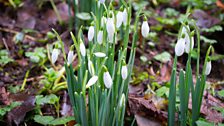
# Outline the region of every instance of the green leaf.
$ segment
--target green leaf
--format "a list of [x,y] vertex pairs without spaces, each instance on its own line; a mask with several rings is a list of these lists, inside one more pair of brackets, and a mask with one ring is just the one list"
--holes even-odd
[[213,39],[209,39],[204,36],[201,35],[200,38],[202,40],[206,43],[208,43],[212,44],[217,43],[217,41]]
[[34,49],[34,52],[27,52],[26,51],[25,56],[30,58],[31,62],[38,63],[42,61],[44,61],[42,60],[46,58],[46,49],[42,47],[38,47]]
[[4,65],[3,66],[9,63],[15,61],[13,59],[9,57],[9,54],[7,50],[0,50],[0,65]]
[[14,108],[22,104],[19,102],[13,102],[9,105],[4,107],[1,107],[0,112],[0,117],[3,117],[6,113],[10,111]]
[[58,118],[50,122],[52,123],[49,124],[54,125],[59,125],[66,124],[66,123],[71,121],[76,119],[72,116],[69,117],[66,117]]
[[216,25],[210,28],[204,28],[200,30],[203,32],[209,32],[222,31],[222,26],[218,25]]
[[214,126],[214,123],[207,122],[203,120],[199,120],[197,121],[196,122],[197,126]]
[[54,117],[52,116],[47,116],[35,115],[34,120],[34,121],[43,125],[47,125],[51,123],[50,122],[54,120]]
[[156,90],[156,95],[160,97],[164,96],[165,94],[168,98],[169,90],[169,88],[165,86],[162,87]]
[[55,94],[52,94],[48,95],[44,97],[42,96],[44,95],[37,95],[36,98],[36,103],[37,105],[50,104],[54,104],[59,101],[59,99]]
[[224,90],[220,90],[222,91],[218,91],[218,95],[222,97],[224,97]]
[[154,56],[154,60],[155,59],[163,63],[165,63],[171,60],[171,56],[170,53],[169,53],[165,51],[166,52],[164,52],[160,54],[156,54],[158,55]]
[[90,20],[91,19],[91,15],[90,14],[85,12],[80,12],[82,13],[77,13],[76,17],[77,17],[82,20]]

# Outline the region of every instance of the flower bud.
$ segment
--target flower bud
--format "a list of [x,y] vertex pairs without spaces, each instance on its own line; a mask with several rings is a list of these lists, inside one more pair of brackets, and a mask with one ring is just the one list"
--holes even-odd
[[53,64],[56,62],[60,53],[60,50],[56,48],[54,48],[52,52],[52,55],[51,59]]
[[125,94],[123,92],[121,98],[119,102],[119,107],[125,106]]
[[98,79],[98,76],[95,75],[91,78],[90,79],[87,84],[86,87],[87,88],[88,88],[96,83]]
[[205,75],[209,75],[211,71],[212,65],[211,66],[211,61],[208,61],[206,65],[205,71]]
[[83,42],[81,42],[80,45],[80,51],[82,56],[85,57],[86,55],[86,50],[85,46]]
[[149,27],[147,20],[143,21],[141,28],[141,32],[143,37],[146,38],[148,36],[150,28]]
[[116,28],[118,28],[122,25],[123,19],[123,13],[120,11],[119,10],[116,16]]
[[103,75],[103,79],[104,83],[107,88],[111,88],[111,87],[113,83],[112,79],[109,72],[108,72],[106,67],[104,67],[105,71]]
[[183,55],[185,47],[185,42],[184,38],[180,38],[177,42],[175,46],[175,53],[178,57],[179,56]]
[[68,54],[67,59],[68,64],[71,64],[73,60],[74,55],[74,51],[72,50],[70,50]]
[[104,16],[102,16],[101,21],[101,27],[104,27],[105,23],[106,25],[107,20],[108,19]]
[[88,69],[90,73],[92,76],[95,75],[95,72],[93,64],[91,60],[88,60]]
[[103,40],[103,31],[101,29],[98,33],[97,38],[97,42],[100,44],[102,44]]
[[[189,35],[187,38],[185,37],[186,44],[185,48],[185,52],[188,53],[190,52],[190,44]],[[191,46],[191,51],[193,49],[194,45],[194,39],[195,38],[191,37],[191,43],[192,41]]]
[[123,14],[123,23],[125,27],[127,24],[128,17],[127,10],[128,9],[124,9]]
[[113,42],[113,38],[115,31],[114,21],[112,17],[111,17],[107,19],[106,28],[108,35],[109,41],[112,42]]
[[121,71],[122,79],[125,80],[127,78],[128,74],[128,72],[127,65],[122,65]]
[[94,53],[95,56],[101,58],[105,57],[106,55],[106,54],[101,52],[98,52]]
[[91,41],[93,40],[94,34],[94,26],[90,26],[88,32],[88,40]]

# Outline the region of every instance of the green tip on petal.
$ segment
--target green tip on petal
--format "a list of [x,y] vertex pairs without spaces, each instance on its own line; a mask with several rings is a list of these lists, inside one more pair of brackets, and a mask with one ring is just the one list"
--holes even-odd
[[144,14],[144,21],[147,21],[147,18]]

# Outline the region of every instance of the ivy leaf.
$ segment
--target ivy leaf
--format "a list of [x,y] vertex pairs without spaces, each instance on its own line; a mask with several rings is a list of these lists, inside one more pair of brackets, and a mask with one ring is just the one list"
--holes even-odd
[[76,15],[79,19],[84,20],[90,20],[91,19],[91,15],[90,14],[85,12],[80,12],[82,13],[77,13],[77,15]]
[[214,123],[207,122],[203,120],[199,120],[196,122],[197,126],[214,126]]
[[48,95],[44,97],[42,96],[44,95],[37,95],[36,98],[36,104],[39,105],[50,104],[54,104],[59,101],[59,99],[56,95],[52,94],[51,94],[49,95]]
[[71,117],[66,117],[58,118],[50,122],[52,123],[49,124],[54,125],[59,125],[66,124],[66,123],[71,121],[75,119],[73,116],[69,116]]
[[224,97],[224,90],[220,90],[222,91],[218,91],[218,95],[222,97]]
[[164,94],[167,98],[169,94],[169,88],[165,86],[162,87],[156,90],[156,95],[160,97],[164,96]]

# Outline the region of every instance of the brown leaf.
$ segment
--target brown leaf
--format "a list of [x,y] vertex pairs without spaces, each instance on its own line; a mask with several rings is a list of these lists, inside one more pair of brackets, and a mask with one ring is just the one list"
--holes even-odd
[[9,94],[6,90],[5,87],[0,87],[0,104],[3,103],[5,105],[10,105]]
[[[21,101],[22,99],[24,100],[22,104],[19,106],[13,109],[9,112],[8,111],[7,118],[8,124],[12,124],[13,121],[16,125],[18,125],[23,121],[26,114],[28,112],[34,109],[35,105],[35,96],[23,95],[21,94],[19,98],[18,96],[18,101]],[[23,96],[24,96],[24,98],[20,97]]]
[[138,114],[135,114],[136,121],[138,125],[139,126],[161,126],[161,122],[160,122],[157,120],[151,118],[147,118]]
[[213,17],[206,13],[205,11],[201,10],[198,9],[197,11],[196,9],[192,15],[196,20],[197,18],[197,26],[201,28],[209,28],[215,25],[220,23],[221,22],[220,19]]

